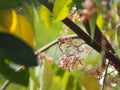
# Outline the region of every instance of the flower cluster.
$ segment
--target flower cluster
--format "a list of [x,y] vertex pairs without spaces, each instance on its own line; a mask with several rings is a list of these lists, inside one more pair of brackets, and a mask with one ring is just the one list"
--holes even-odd
[[[72,39],[67,37],[63,37],[58,40],[59,42],[58,41],[59,48],[61,52],[61,57],[59,59],[60,62],[60,66],[62,69],[66,69],[70,71],[70,70],[74,69],[74,67],[78,64],[82,65],[82,64],[81,60],[84,59],[80,57],[79,52],[83,52],[84,51],[80,49],[81,44],[75,43],[73,45],[72,40]],[[65,49],[62,48],[65,47]]]
[[91,0],[85,0],[82,4],[83,9],[78,9],[74,6],[71,11],[68,17],[70,19],[73,21],[84,21],[88,19],[93,15],[95,14],[97,10],[96,11],[96,6],[94,2]]
[[83,59],[78,57],[74,54],[63,53],[61,57],[59,58],[60,62],[60,66],[62,69],[66,69],[70,71],[70,70],[74,69],[76,63],[78,62],[80,62],[78,63],[82,65],[81,60]]

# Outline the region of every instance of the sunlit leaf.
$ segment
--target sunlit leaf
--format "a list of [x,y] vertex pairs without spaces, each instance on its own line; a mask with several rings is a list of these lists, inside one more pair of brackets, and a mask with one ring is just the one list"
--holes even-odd
[[53,16],[54,18],[53,22],[57,22],[62,20],[66,18],[68,15],[73,3],[73,0],[56,0],[54,4],[53,12]]
[[99,14],[97,18],[97,21],[96,22],[98,26],[100,29],[101,31],[103,29],[104,19],[103,18],[103,14]]
[[6,9],[13,8],[20,6],[21,4],[20,0],[9,0],[11,1],[7,0],[0,0],[0,10]]
[[[34,37],[32,28],[30,24],[25,17],[19,14],[17,14],[15,10],[11,9],[10,10],[6,10],[0,11],[0,25],[2,29],[0,31],[2,31],[10,33],[15,35],[19,37],[23,40],[29,45],[33,48],[34,48]],[[3,29],[4,28],[6,29]]]
[[24,42],[18,38],[10,34],[6,33],[0,32],[0,53],[4,54],[3,55],[3,56],[16,63],[19,64],[25,65],[26,67],[35,66],[37,65],[37,58],[34,54],[34,52],[31,47],[30,47]]
[[17,26],[17,15],[16,11],[12,10],[11,13],[12,11],[12,23],[10,27],[10,32],[14,32],[16,30]]
[[80,76],[80,81],[86,89],[87,90],[99,90],[99,84],[97,79],[91,75],[92,76],[85,74],[84,74]]
[[109,37],[110,39],[110,40],[114,41],[115,39],[116,31],[112,29],[113,30],[106,30],[105,35]]
[[29,73],[27,69],[24,70],[20,72],[16,72],[12,69],[9,67],[7,63],[5,63],[5,58],[3,58],[0,54],[0,72],[3,76],[4,75],[5,78],[10,80],[11,81],[15,83],[27,86],[29,81]]
[[44,60],[43,63],[42,70],[41,83],[40,90],[48,90],[50,88],[52,81],[53,74],[52,73],[52,68],[50,64],[51,63],[46,60]]
[[63,77],[62,81],[61,82],[61,89],[65,90],[69,76],[70,76],[70,73],[66,72]]
[[52,17],[51,19],[52,14],[51,13],[45,6],[41,6],[40,13],[41,20],[42,20],[44,24],[47,29],[50,29],[52,22]]
[[33,48],[34,46],[34,36],[32,28],[30,24],[25,17],[19,14],[17,15],[18,17],[18,22],[17,27],[15,31],[16,32],[12,32],[16,34],[14,35],[16,35],[22,39],[23,40],[29,45]]

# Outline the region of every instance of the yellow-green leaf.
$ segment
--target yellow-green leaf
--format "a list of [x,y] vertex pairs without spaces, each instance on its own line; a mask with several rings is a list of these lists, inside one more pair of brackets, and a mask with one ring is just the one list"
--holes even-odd
[[117,38],[119,46],[120,48],[120,25],[118,25],[117,28]]
[[30,24],[25,17],[19,14],[17,14],[18,22],[17,23],[17,27],[15,31],[12,33],[14,33],[23,40],[29,45],[33,48],[34,47],[33,43],[34,41],[34,37],[32,28]]
[[87,90],[99,90],[99,84],[97,79],[91,75],[84,74],[80,76],[80,81],[86,89]]
[[52,14],[51,13],[45,6],[41,6],[40,13],[41,20],[42,20],[46,28],[49,29],[52,23],[52,19],[51,18]]
[[0,32],[5,32],[13,34],[13,35],[17,36],[26,42],[27,44],[33,48],[34,48],[33,41],[34,43],[34,37],[32,28],[30,24],[25,17],[19,14],[18,15],[14,9],[8,9],[10,10],[6,10],[0,11]]
[[104,21],[103,18],[103,14],[99,14],[97,18],[96,24],[97,22],[97,24],[101,31],[103,28]]
[[[6,10],[0,11],[0,25],[6,29],[4,31],[14,32],[16,30],[17,24],[17,14],[15,10],[11,9],[10,10]],[[1,31],[1,30],[0,29],[0,31]]]
[[91,34],[91,38],[94,39],[95,28],[96,24],[97,14],[96,14],[92,16],[91,17],[89,20],[90,28]]
[[52,81],[52,76],[53,76],[52,72],[52,68],[50,64],[51,63],[46,60],[43,61],[42,71],[40,72],[42,72],[41,81],[40,90],[48,90],[50,88]]
[[54,5],[53,12],[53,18],[54,16],[53,22],[57,22],[62,20],[66,18],[68,15],[73,3],[73,0],[56,0]]
[[7,30],[1,25],[0,26],[0,32],[3,32]]
[[29,3],[22,2],[22,5],[24,9],[23,10],[24,13],[23,14],[29,22],[33,28],[34,25],[34,22],[33,9],[31,9],[31,5],[27,4]]
[[[0,31],[8,32],[9,31],[11,26],[12,26],[12,10],[11,9],[9,10],[4,10],[0,11],[0,28],[1,26]],[[3,28],[4,28],[4,29],[3,30]]]

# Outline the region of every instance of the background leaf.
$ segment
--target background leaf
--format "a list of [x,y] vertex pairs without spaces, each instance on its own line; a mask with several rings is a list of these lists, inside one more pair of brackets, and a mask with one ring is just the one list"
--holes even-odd
[[[40,87],[40,77],[41,79],[40,73],[41,75],[40,70],[40,66],[38,64],[38,66],[33,68],[33,67],[29,69],[30,74],[30,78],[31,80],[29,81],[32,81],[34,85],[33,86],[33,87],[37,87],[35,88]],[[32,86],[32,85],[31,84],[31,86]]]
[[97,16],[96,14],[92,16],[91,17],[89,20],[90,28],[91,34],[91,38],[94,39],[95,28]]
[[23,13],[23,15],[28,21],[31,25],[31,26],[34,30],[34,19],[33,21],[34,17],[33,14],[33,10],[32,10],[30,5],[28,3],[24,3],[23,1],[22,6],[24,8],[23,11],[22,15]]
[[14,36],[7,33],[0,32],[0,51],[5,57],[14,62],[18,64],[21,64],[27,66],[25,67],[36,66],[37,64],[37,58],[34,54],[34,51],[25,43],[18,38]]
[[33,48],[34,48],[34,36],[32,28],[30,24],[25,17],[19,14],[17,14],[18,18],[18,22],[17,27],[15,31],[16,32],[12,32],[16,34],[15,35],[19,37],[23,40],[29,45]]
[[103,15],[100,13],[97,18],[96,22],[98,26],[100,29],[101,31],[103,29],[104,23]]
[[51,63],[46,60],[44,60],[43,63],[44,63],[41,70],[42,70],[41,83],[40,90],[48,90],[50,88],[52,81],[53,74],[52,73],[52,68],[50,64]]
[[47,30],[42,21],[40,17],[40,13],[38,12],[41,10],[35,7],[33,7],[34,17],[34,23],[35,37],[36,47],[35,45],[36,49],[38,49],[42,47],[50,42],[54,40],[60,36],[60,31],[63,31],[63,23],[60,22],[56,23],[52,23],[50,30]]
[[64,90],[73,90],[74,86],[73,82],[74,84],[74,79],[75,79],[73,75],[70,75],[67,82],[66,87],[66,89]]
[[68,15],[72,6],[73,2],[73,0],[56,0],[54,4],[53,12],[53,16],[54,18],[53,22],[57,22],[62,20],[66,18]]
[[42,21],[47,29],[50,29],[52,22],[52,14],[45,6],[41,6],[40,12],[40,16]]
[[33,46],[34,42],[34,38],[33,31],[32,27],[28,21],[25,17],[19,14],[17,14],[15,10],[11,9],[10,10],[6,10],[0,11],[0,22],[1,30],[0,31],[4,32],[8,32],[13,34],[25,41],[25,42],[33,48],[34,48],[34,44]]
[[12,18],[13,20],[12,15],[12,9],[8,10],[4,10],[0,11],[0,26],[4,28],[5,29],[1,29],[0,31],[8,32],[9,31],[12,24]]
[[84,0],[74,0],[74,2],[76,5],[76,7],[82,9],[80,8],[84,8],[82,6],[82,2],[86,1]]
[[[0,0],[0,10],[4,9],[13,8],[20,6],[21,4],[20,0],[9,0],[11,1],[7,0]],[[9,2],[9,3],[8,4],[8,2]]]
[[9,66],[5,61],[5,58],[1,56],[1,53],[0,56],[0,72],[3,76],[4,75],[5,78],[10,80],[11,81],[15,83],[27,86],[29,81],[29,74],[28,69],[26,69],[20,72],[16,72],[11,68]]
[[120,25],[118,25],[117,30],[117,37],[119,46],[120,48]]
[[80,76],[80,80],[83,85],[86,89],[87,90],[99,90],[99,84],[97,79],[91,75],[92,76],[85,74],[84,74]]

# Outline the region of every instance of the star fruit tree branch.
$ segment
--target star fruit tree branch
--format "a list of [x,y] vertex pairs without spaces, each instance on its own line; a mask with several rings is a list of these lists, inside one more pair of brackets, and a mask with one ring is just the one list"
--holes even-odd
[[[95,40],[92,40],[90,36],[87,34],[79,27],[68,18],[66,18],[63,20],[61,21],[66,25],[73,31],[82,39],[90,46],[94,49],[100,53],[101,53],[101,50],[103,47],[106,52],[106,58],[110,60],[113,64],[119,68],[120,68],[120,59],[108,50],[101,45],[100,43]],[[53,10],[53,4],[51,3],[46,2],[48,1],[42,0],[38,0],[39,2],[45,6],[52,12]]]

